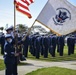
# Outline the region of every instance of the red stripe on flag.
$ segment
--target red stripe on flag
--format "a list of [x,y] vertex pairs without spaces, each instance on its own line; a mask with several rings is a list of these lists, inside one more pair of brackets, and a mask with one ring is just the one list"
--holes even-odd
[[16,3],[19,5],[17,6],[20,6],[24,8],[25,9],[30,10],[27,8],[29,7],[22,4],[20,2]]
[[29,18],[32,18],[31,14],[23,10],[18,7],[16,8],[17,10],[18,11],[24,14]]
[[27,16],[29,17],[27,18],[32,18],[31,14],[30,14],[28,6],[32,3],[33,3],[33,0],[21,0],[17,1],[19,0],[13,0],[15,1],[16,9],[20,12],[26,15]]
[[30,0],[31,3],[35,2],[33,1],[35,0]]
[[[34,2],[34,0],[28,0],[30,1],[26,0],[20,0],[25,3],[29,6],[30,4]],[[29,4],[29,2],[30,2],[30,3]]]
[[29,6],[30,5],[28,1],[26,0],[25,3]]
[[20,0],[25,3],[29,6],[29,4],[27,0]]

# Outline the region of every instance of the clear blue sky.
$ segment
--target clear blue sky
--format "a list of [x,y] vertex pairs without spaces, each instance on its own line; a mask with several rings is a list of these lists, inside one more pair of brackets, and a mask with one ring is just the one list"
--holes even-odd
[[[14,21],[13,22],[14,17],[13,10],[14,10],[14,6],[13,1],[15,0],[0,0],[0,27],[3,26],[4,26],[5,28],[6,24],[11,25],[13,25]],[[48,0],[34,0],[36,1],[32,4],[31,4],[29,8],[33,18],[31,19],[29,19],[24,15],[19,12],[16,12],[17,14],[16,18],[17,16],[16,24],[20,24],[18,23],[24,24],[28,24],[26,25],[31,26],[34,21],[37,17],[44,6]],[[76,6],[76,0],[69,0],[70,2]]]

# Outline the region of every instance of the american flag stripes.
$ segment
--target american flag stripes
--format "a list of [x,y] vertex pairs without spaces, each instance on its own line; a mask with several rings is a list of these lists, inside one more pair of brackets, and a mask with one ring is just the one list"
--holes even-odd
[[29,8],[28,8],[30,4],[34,2],[34,0],[15,0],[16,10],[24,14],[29,18],[32,18],[32,16],[31,16]]

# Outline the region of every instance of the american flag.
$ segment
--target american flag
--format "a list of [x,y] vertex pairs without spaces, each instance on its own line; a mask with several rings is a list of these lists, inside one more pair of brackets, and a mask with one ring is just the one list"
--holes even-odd
[[28,8],[30,4],[34,2],[34,0],[15,0],[16,10],[24,14],[29,18],[32,18],[32,16],[31,16],[29,8]]

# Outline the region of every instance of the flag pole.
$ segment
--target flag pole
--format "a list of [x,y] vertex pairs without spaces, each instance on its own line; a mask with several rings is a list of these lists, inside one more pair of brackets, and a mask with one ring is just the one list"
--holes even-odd
[[36,21],[37,20],[35,20],[30,28],[29,28],[27,33],[22,40],[23,41],[24,41],[31,31],[32,28]]
[[[15,61],[16,66],[17,66],[17,65],[19,62],[19,58],[18,45],[18,38],[17,34],[15,34],[16,21],[16,0],[14,0],[14,33],[15,45],[15,51],[16,55],[15,53],[16,59],[16,63]],[[17,68],[18,67],[16,67],[16,68]]]
[[16,48],[16,54],[17,52],[17,46],[18,38],[16,34],[15,36],[15,32],[16,20],[16,1],[14,0],[14,35]]
[[27,35],[29,34],[34,24],[35,24],[36,20],[35,20],[32,25],[29,29]]
[[15,4],[15,0],[14,1],[14,30],[15,32],[16,20],[16,13]]

